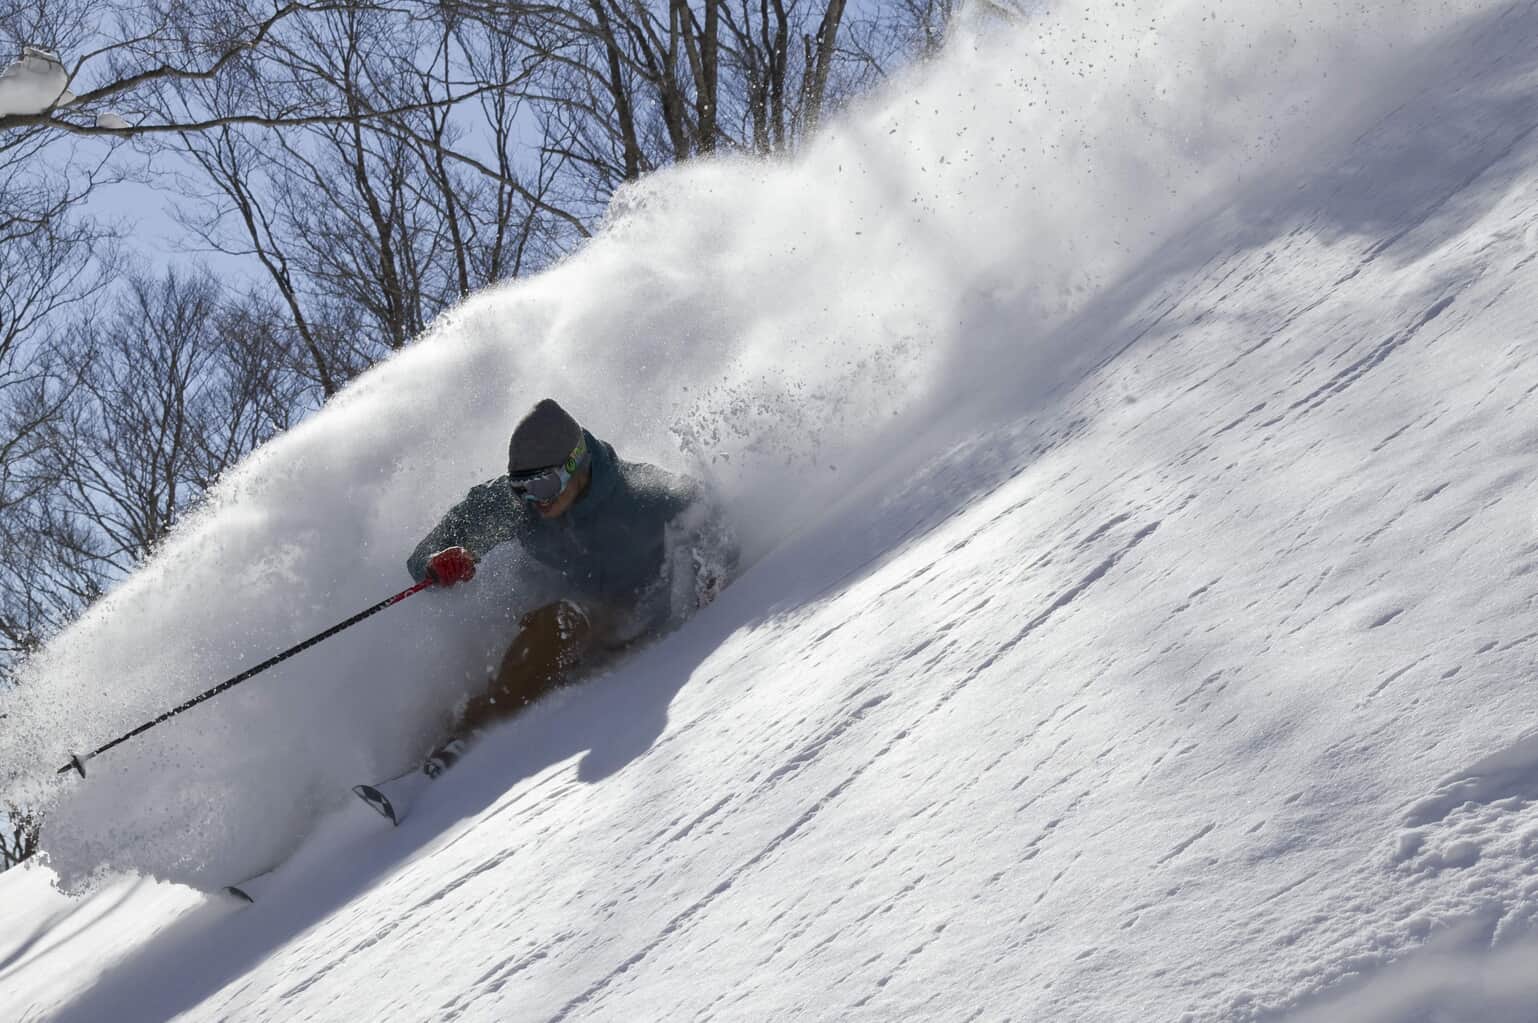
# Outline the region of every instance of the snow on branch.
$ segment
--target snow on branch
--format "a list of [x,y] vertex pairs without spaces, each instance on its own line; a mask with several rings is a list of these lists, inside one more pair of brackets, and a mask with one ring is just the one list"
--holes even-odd
[[[183,116],[166,116],[166,107],[154,101],[157,88],[217,82],[221,77],[236,73],[244,61],[270,61],[275,67],[292,72],[296,67],[291,50],[279,37],[279,30],[290,22],[303,32],[300,19],[334,14],[346,19],[397,10],[368,3],[342,2],[307,3],[294,1],[277,6],[263,19],[231,31],[221,47],[214,49],[209,60],[196,65],[176,58],[191,45],[184,31],[175,43],[159,41],[154,33],[115,42],[81,56],[71,70],[56,53],[31,46],[24,47],[22,58],[0,71],[0,130],[41,127],[76,135],[138,135],[194,132],[239,125],[278,127],[353,123],[458,104],[504,87],[508,83],[480,83],[457,94],[375,108],[359,105],[338,94],[332,110],[314,92],[301,110],[284,103],[265,104],[253,93],[248,109],[220,111],[188,109]],[[86,68],[105,57],[110,62],[131,53],[140,58],[149,52],[153,66],[119,75],[95,88],[72,93]],[[160,116],[141,117],[136,124],[102,106],[110,100],[131,105],[140,97]],[[324,89],[337,84],[319,75],[306,84]]]
[[21,59],[12,63],[0,71],[0,124],[7,117],[13,115],[37,115],[75,102],[76,96],[68,90],[69,75],[55,53],[29,46],[24,48]]

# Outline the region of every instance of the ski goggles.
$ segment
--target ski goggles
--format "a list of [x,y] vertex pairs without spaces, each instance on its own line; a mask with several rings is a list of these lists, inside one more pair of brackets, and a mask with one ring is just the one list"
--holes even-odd
[[571,481],[590,461],[585,435],[562,464],[511,477],[510,483],[515,493],[530,503],[545,504],[555,500],[564,491]]

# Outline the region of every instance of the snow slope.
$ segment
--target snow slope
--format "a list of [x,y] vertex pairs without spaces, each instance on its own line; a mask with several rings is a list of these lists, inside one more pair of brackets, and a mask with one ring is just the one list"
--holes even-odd
[[[492,589],[517,580],[516,562],[492,566],[474,594],[417,597],[365,635],[120,756],[56,797],[46,865],[0,876],[0,1000],[28,1019],[867,1019],[1515,1019],[1533,1014],[1538,882],[1538,740],[1528,735],[1538,576],[1535,259],[1538,255],[1538,5],[1429,14],[1407,7],[1345,14],[1314,4],[1229,22],[1180,6],[1087,18],[1066,7],[1014,39],[965,50],[852,117],[794,168],[701,167],[636,192],[606,238],[551,276],[468,303],[431,337],[260,456],[168,555],[57,644],[13,706],[22,723],[9,764],[108,733],[338,607],[360,606],[399,575],[389,561],[495,452],[519,372],[587,397],[581,416],[637,454],[678,460],[667,433],[734,499],[758,562],[715,605],[619,670],[552,699],[486,739],[399,830],[333,794],[398,763],[484,651],[465,646],[511,614]],[[204,887],[296,847],[271,897],[248,909],[135,877],[109,881],[79,902],[49,889],[125,869]],[[151,665],[81,722],[67,712],[109,659]],[[285,613],[248,611],[292,591]],[[1167,106],[1143,101],[1162,74]]]

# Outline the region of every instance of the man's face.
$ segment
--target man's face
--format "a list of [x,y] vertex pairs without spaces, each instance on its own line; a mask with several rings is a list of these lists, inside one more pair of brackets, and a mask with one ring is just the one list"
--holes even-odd
[[550,502],[537,502],[532,505],[542,518],[548,520],[558,518],[569,510],[584,490],[590,476],[590,470],[584,470],[572,479],[561,493]]

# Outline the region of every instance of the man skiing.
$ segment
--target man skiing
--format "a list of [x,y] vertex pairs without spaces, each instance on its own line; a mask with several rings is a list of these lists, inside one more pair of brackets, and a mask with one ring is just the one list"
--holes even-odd
[[584,430],[554,399],[539,401],[514,429],[509,448],[508,474],[474,487],[418,545],[406,564],[413,578],[447,587],[473,579],[479,559],[503,542],[516,541],[536,565],[549,572],[562,599],[529,611],[486,689],[460,708],[449,738],[423,763],[423,772],[434,778],[461,756],[472,733],[514,714],[547,691],[571,681],[580,665],[590,668],[622,650],[658,634],[686,612],[712,600],[736,566],[736,548],[696,482],[650,465],[619,460],[611,446]]

